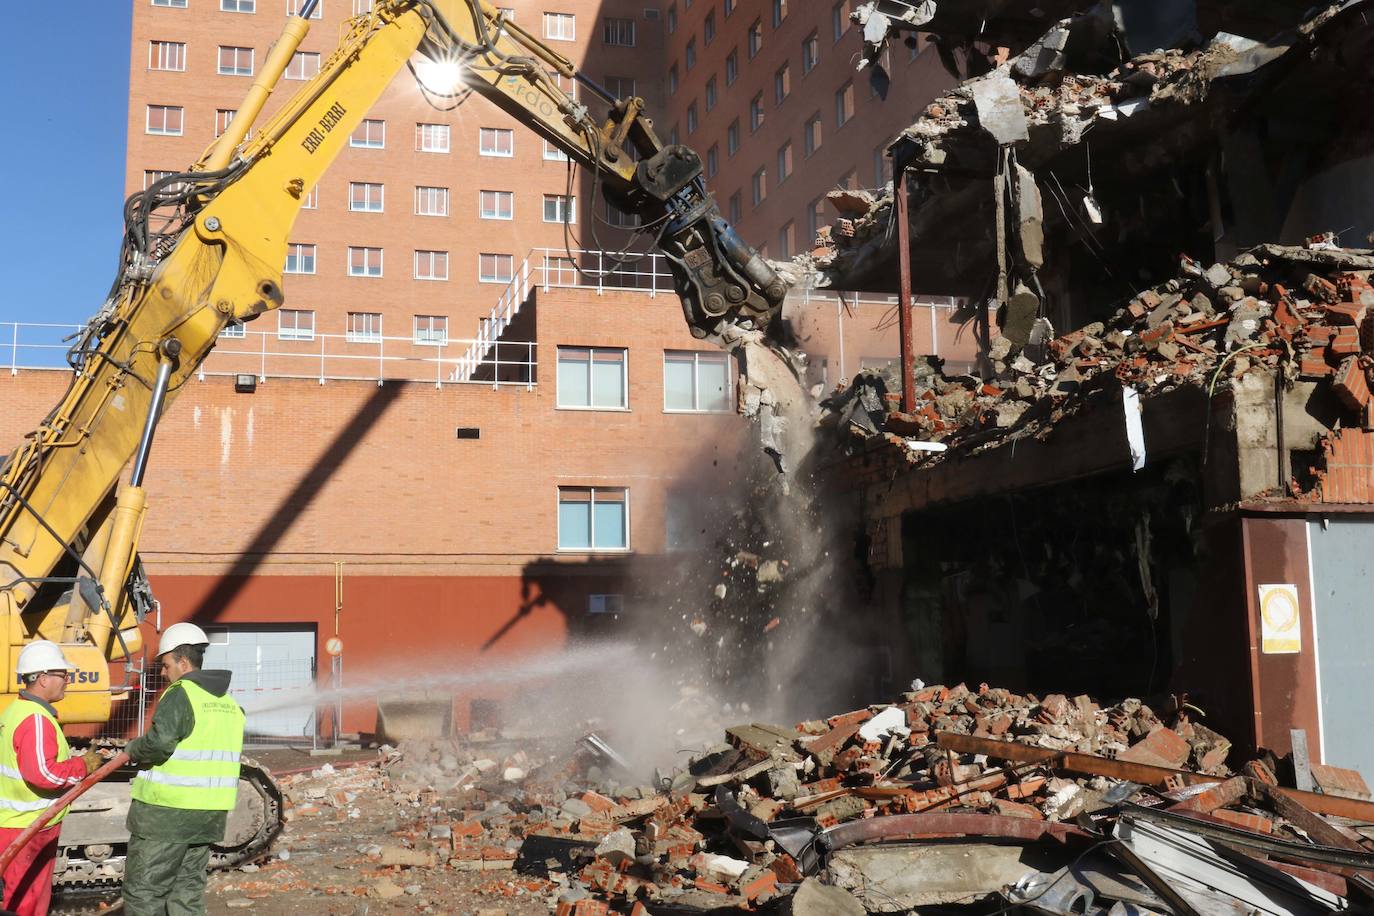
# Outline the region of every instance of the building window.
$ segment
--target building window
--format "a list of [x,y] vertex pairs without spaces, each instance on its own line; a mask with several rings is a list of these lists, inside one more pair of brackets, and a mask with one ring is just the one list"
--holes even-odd
[[564,223],[575,224],[575,200],[571,196],[544,194],[543,199],[543,221],[547,223]]
[[748,49],[748,55],[750,59],[756,56],[762,47],[762,28],[760,20],[755,20],[749,28],[747,45]]
[[737,49],[732,49],[727,56],[725,60],[725,79],[727,87],[733,84],[736,80],[738,76],[738,62]]
[[808,158],[822,145],[823,135],[821,115],[817,111],[806,121],[803,128],[804,153]]
[[384,212],[384,185],[380,183],[362,182],[349,182],[349,210],[357,212]]
[[220,9],[225,12],[246,13],[251,13],[255,12],[255,4],[256,0],[220,0]]
[[795,227],[793,222],[789,221],[782,228],[779,233],[778,242],[779,249],[777,254],[780,259],[787,259],[792,257],[795,252]]
[[513,157],[513,139],[514,133],[512,129],[484,128],[479,129],[479,154],[483,156],[508,157]]
[[741,192],[737,191],[729,198],[728,206],[729,222],[736,224],[740,221],[742,213],[741,196]]
[[246,338],[246,328],[242,321],[235,319],[230,319],[228,323],[221,329],[218,335],[220,338],[241,339]]
[[385,121],[378,119],[364,119],[350,136],[350,146],[357,148],[364,148],[381,149],[385,147]]
[[640,225],[640,220],[638,214],[623,212],[606,200],[606,220],[609,225],[619,228],[633,228]]
[[254,49],[245,47],[227,46],[218,46],[218,68],[217,72],[221,75],[242,76],[252,76],[254,69]]
[[619,348],[588,348],[559,346],[557,350],[557,406],[567,408],[608,409],[623,409],[627,408],[626,359],[627,350]]
[[316,244],[298,243],[289,243],[284,269],[284,273],[297,274],[316,274],[316,256],[317,248]]
[[635,20],[628,18],[605,17],[603,21],[603,42],[608,45],[633,47],[636,43]]
[[731,408],[732,383],[728,356],[724,353],[693,351],[671,351],[664,351],[664,410],[676,412],[728,412]]
[[850,26],[850,14],[852,10],[852,0],[842,0],[836,3],[832,10],[832,27],[834,41],[838,42],[843,35],[847,32]]
[[575,17],[572,13],[544,12],[543,17],[543,34],[545,39],[571,41],[576,40]]
[[378,342],[382,340],[382,314],[373,312],[348,312],[347,316],[346,329],[346,341],[357,343]]
[[[288,17],[293,16],[298,16],[305,0],[287,0],[286,6],[287,10],[286,14]],[[309,18],[312,19],[323,19],[323,4],[324,0],[320,0]]]
[[304,341],[313,340],[315,335],[315,312],[311,310],[280,308],[278,312],[279,321],[278,338],[282,340],[295,340]]
[[236,114],[236,110],[222,109],[217,109],[215,119],[215,137],[221,136],[228,128]]
[[777,172],[776,180],[779,185],[788,178],[792,172],[793,168],[793,154],[792,145],[790,139],[780,147],[777,154]]
[[479,253],[479,281],[493,283],[509,283],[513,278],[513,256],[509,254],[489,253]]
[[727,19],[734,11],[737,4],[737,0],[724,0],[723,5],[724,15]]
[[187,0],[152,0],[152,5],[155,7],[182,8],[187,8]]
[[670,4],[667,11],[666,22],[667,33],[671,34],[675,32],[677,28],[678,17],[676,4]]
[[568,158],[567,154],[562,150],[545,140],[543,143],[543,156],[544,160],[566,162]]
[[309,209],[313,210],[318,208],[318,184],[311,189],[309,193],[302,198],[302,209]]
[[718,144],[713,144],[707,151],[705,162],[705,175],[708,180],[712,178],[718,173]]
[[685,49],[685,67],[688,72],[692,70],[696,63],[696,40],[694,36],[687,43]]
[[772,0],[772,24],[774,28],[779,27],[788,14],[788,7],[787,0]]
[[150,186],[163,179],[170,177],[176,173],[172,171],[164,170],[145,170],[143,174],[143,190],[147,190]]
[[184,110],[181,106],[147,105],[145,133],[155,135],[181,136],[183,132],[183,122]]
[[415,215],[444,217],[449,215],[449,189],[445,187],[429,186],[417,186],[415,198]]
[[808,230],[810,237],[814,240],[818,238],[820,228],[824,222],[824,197],[818,197],[812,201],[808,210]]
[[727,128],[727,152],[728,156],[733,157],[739,149],[740,143],[740,132],[738,119],[737,118],[731,122]]
[[714,108],[717,102],[717,88],[716,77],[713,75],[707,82],[704,89],[705,103],[705,108],[708,113]]
[[668,70],[667,81],[668,93],[670,96],[676,93],[679,83],[678,70],[676,64],[672,64]]
[[802,59],[803,75],[810,73],[817,66],[819,59],[819,48],[818,33],[814,31],[803,40],[801,45],[802,53]]
[[413,342],[418,345],[427,345],[442,346],[448,342],[447,331],[447,316],[415,315],[413,321]]
[[680,142],[679,135],[678,125],[675,123],[669,132],[669,145],[676,145]]
[[687,132],[689,136],[695,133],[698,125],[698,112],[696,100],[689,104],[686,112]]
[[854,93],[852,81],[847,81],[835,94],[837,129],[841,128],[846,123],[853,118],[855,109]]
[[493,190],[479,190],[479,215],[480,219],[505,220],[513,220],[513,192]]
[[875,187],[883,187],[892,181],[891,164],[892,160],[886,155],[886,144],[882,144],[874,149],[873,155]]
[[563,550],[628,550],[629,534],[628,490],[624,488],[590,487],[558,487],[558,549]]
[[182,42],[164,41],[153,40],[149,42],[149,69],[165,71],[185,71],[186,44]]
[[310,52],[296,51],[283,74],[284,78],[294,80],[305,80],[313,78],[319,73],[321,64],[321,55],[317,52]]
[[850,190],[858,190],[857,173],[852,170],[843,176],[837,184],[838,187]]
[[637,96],[636,81],[632,78],[616,76],[606,76],[605,81],[605,87],[612,96],[618,99],[627,99]]
[[374,0],[353,0],[352,13],[353,16],[363,15],[372,12],[374,7]]
[[765,200],[767,193],[767,188],[766,167],[761,167],[753,173],[751,184],[752,192],[752,203],[756,207]]
[[349,246],[349,255],[348,272],[350,276],[361,277],[381,277],[383,273],[383,248]]
[[440,281],[449,279],[448,263],[450,254],[446,251],[417,250],[414,257],[414,279],[421,280]]
[[756,131],[763,125],[765,117],[762,105],[762,92],[755,95],[750,101],[749,114],[751,129],[751,133]]
[[787,97],[790,93],[790,66],[785,62],[774,74],[775,104],[780,105]]
[[444,124],[418,123],[416,127],[416,149],[421,152],[446,153],[450,152],[450,126]]

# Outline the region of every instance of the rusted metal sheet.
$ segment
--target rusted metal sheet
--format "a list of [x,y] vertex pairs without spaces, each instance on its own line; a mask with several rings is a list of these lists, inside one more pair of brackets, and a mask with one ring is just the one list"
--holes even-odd
[[898,229],[899,317],[902,392],[902,412],[909,414],[914,413],[914,348],[912,318],[912,301],[909,205],[908,187],[904,168],[898,167],[893,179],[895,213]]
[[832,851],[858,843],[876,841],[898,841],[960,836],[995,837],[1034,841],[1049,837],[1062,842],[1072,837],[1090,839],[1092,835],[1071,824],[985,814],[934,812],[860,819],[830,828],[822,833],[822,841]]

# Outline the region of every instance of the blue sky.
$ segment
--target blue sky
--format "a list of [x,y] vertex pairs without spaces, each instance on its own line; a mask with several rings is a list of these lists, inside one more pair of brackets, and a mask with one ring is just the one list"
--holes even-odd
[[[113,279],[121,232],[132,4],[127,0],[64,0],[60,2],[6,4],[9,40],[0,58],[6,124],[13,128],[7,141],[0,145],[0,163],[9,188],[0,215],[0,243],[8,255],[4,293],[0,297],[0,322],[80,322],[98,309]],[[0,339],[8,341],[10,328],[0,328]]]

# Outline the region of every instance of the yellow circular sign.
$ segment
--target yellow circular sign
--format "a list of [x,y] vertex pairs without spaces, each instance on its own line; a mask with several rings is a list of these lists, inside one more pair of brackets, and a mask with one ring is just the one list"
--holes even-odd
[[1289,632],[1297,628],[1299,617],[1299,609],[1292,593],[1282,589],[1272,589],[1265,594],[1261,603],[1261,612],[1268,627],[1276,634]]
[[337,636],[333,636],[328,639],[325,644],[326,653],[332,656],[337,656],[341,655],[343,648],[342,640]]

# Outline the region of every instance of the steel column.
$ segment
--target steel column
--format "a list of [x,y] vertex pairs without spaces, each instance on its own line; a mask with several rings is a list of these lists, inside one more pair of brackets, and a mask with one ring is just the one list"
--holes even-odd
[[902,397],[901,403],[902,411],[909,414],[914,412],[914,379],[913,368],[914,352],[910,266],[910,231],[908,209],[909,202],[907,184],[905,180],[905,166],[898,166],[893,178],[894,200],[894,212],[898,227],[899,315]]

